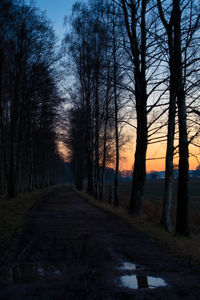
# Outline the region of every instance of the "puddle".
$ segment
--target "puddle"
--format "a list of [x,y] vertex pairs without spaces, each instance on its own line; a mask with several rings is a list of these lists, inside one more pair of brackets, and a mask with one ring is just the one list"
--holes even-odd
[[120,277],[122,286],[125,287],[132,289],[146,289],[144,288],[153,289],[155,288],[167,286],[167,283],[161,278],[153,277],[149,276],[133,275],[125,275]]
[[0,279],[2,279],[8,281],[12,283],[27,283],[43,279],[50,279],[52,278],[61,276],[61,272],[53,266],[49,265],[41,264],[33,264],[29,263],[31,264],[19,264],[7,269],[1,270],[0,273]]
[[128,262],[124,262],[123,265],[118,269],[123,270],[131,271],[134,270],[142,270],[143,268],[143,267],[137,264],[135,264]]
[[167,286],[167,284],[162,278],[147,276],[142,275],[140,271],[144,270],[144,267],[140,265],[129,262],[123,262],[121,267],[119,267],[119,270],[126,271],[133,271],[130,273],[134,273],[135,274],[130,274],[124,275],[120,277],[121,285],[121,286],[126,287],[132,289],[153,289],[155,288]]

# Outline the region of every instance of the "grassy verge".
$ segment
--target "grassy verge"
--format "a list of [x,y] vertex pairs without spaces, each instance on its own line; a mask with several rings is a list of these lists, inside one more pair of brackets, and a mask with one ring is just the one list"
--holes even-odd
[[147,221],[145,216],[139,219],[133,217],[128,214],[127,210],[121,207],[116,208],[106,203],[103,203],[94,199],[94,198],[83,192],[77,191],[79,190],[74,189],[74,191],[93,205],[118,216],[124,220],[136,229],[146,234],[151,238],[155,240],[159,241],[163,244],[170,250],[173,252],[190,260],[192,264],[200,264],[200,237],[193,235],[190,238],[174,235],[167,232],[160,226]]
[[34,203],[40,199],[52,190],[52,188],[48,188],[43,191],[35,191],[31,193],[22,195],[18,197],[13,199],[9,199],[6,197],[0,197],[0,254],[1,256],[8,252],[12,245],[13,241],[22,228],[25,216],[28,210],[32,207]]

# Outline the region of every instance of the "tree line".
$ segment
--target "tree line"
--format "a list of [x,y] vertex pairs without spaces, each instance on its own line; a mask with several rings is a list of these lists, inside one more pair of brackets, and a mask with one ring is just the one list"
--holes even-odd
[[31,5],[27,5],[22,1],[4,1],[0,2],[0,171],[0,194],[9,194],[9,197],[14,197],[19,193],[31,191],[35,188],[40,188],[62,182],[65,170],[63,162],[56,151],[54,123],[56,116],[56,107],[61,101],[58,91],[57,84],[57,76],[55,72],[55,64],[57,60],[55,52],[56,38],[52,28],[43,13],[38,9]]
[[147,148],[149,144],[166,141],[166,151],[165,184],[161,222],[168,231],[172,231],[171,216],[171,208],[173,173],[173,160],[175,155],[179,157],[179,165],[176,225],[176,234],[190,235],[189,220],[189,192],[188,188],[189,172],[189,143],[198,146],[199,127],[200,39],[200,9],[197,1],[165,0],[108,0],[90,1],[84,2],[76,2],[73,7],[70,23],[70,30],[66,33],[62,46],[66,69],[71,71],[71,86],[67,88],[70,105],[67,109],[66,134],[65,141],[70,151],[70,157],[74,167],[74,175],[77,188],[81,190],[83,186],[83,179],[87,175],[87,192],[99,200],[103,200],[105,169],[110,163],[114,164],[115,173],[114,186],[114,205],[119,206],[118,185],[119,165],[121,150],[126,141],[123,133],[125,124],[133,128],[135,135],[135,148],[131,195],[129,209],[130,214],[139,216],[142,212],[143,192],[146,174],[146,158]]

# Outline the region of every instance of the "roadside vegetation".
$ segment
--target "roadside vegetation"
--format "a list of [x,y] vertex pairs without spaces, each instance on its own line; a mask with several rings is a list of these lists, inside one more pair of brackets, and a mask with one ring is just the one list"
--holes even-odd
[[[162,211],[162,200],[164,189],[164,180],[156,180],[154,181],[147,181],[144,188],[143,214],[142,218],[153,224],[159,224],[160,220],[160,216]],[[191,203],[190,208],[191,230],[192,234],[200,234],[200,201],[199,197],[200,191],[200,187],[199,180],[190,180],[189,185],[190,195],[190,199]],[[131,191],[131,182],[121,182],[119,186],[119,201],[120,205],[124,208],[128,208]],[[176,211],[177,186],[177,182],[174,182],[172,192],[172,210],[171,214],[172,222],[172,233],[175,229]],[[109,203],[109,190],[110,186],[106,184],[105,195],[105,201]]]
[[[155,240],[159,241],[171,251],[176,254],[186,258],[193,264],[200,264],[200,250],[199,246],[200,240],[200,230],[199,226],[200,222],[200,202],[197,198],[199,194],[199,181],[190,182],[190,187],[195,187],[192,191],[192,199],[191,222],[192,233],[189,238],[184,236],[175,234],[176,233],[171,234],[163,229],[159,222],[162,208],[162,193],[159,192],[163,189],[163,182],[156,181],[158,182],[147,182],[144,193],[145,197],[142,217],[138,218],[131,216],[128,212],[128,206],[131,188],[131,183],[123,183],[119,185],[119,207],[109,204],[109,187],[108,185],[105,194],[105,201],[101,202],[84,192],[74,189],[77,193],[91,204],[104,210],[119,216],[122,219],[138,230]],[[175,222],[175,206],[171,217]],[[153,193],[157,196],[152,197]],[[174,223],[173,229],[175,229],[175,225]]]
[[3,261],[4,255],[9,252],[20,232],[24,223],[25,217],[28,211],[35,203],[41,199],[50,192],[53,188],[46,188],[45,190],[41,190],[35,191],[31,193],[26,193],[15,198],[11,199],[6,196],[1,196],[0,199],[0,254],[1,258],[0,262]]

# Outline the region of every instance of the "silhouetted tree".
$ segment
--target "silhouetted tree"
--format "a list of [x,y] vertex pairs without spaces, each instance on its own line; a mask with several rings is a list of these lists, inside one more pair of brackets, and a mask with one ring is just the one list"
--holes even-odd
[[136,1],[128,1],[122,0],[123,15],[128,37],[130,44],[130,48],[134,69],[135,96],[137,119],[137,136],[135,157],[133,174],[132,187],[131,201],[130,206],[130,213],[133,214],[140,215],[142,206],[143,189],[145,181],[146,171],[146,160],[147,138],[147,97],[146,64],[146,52],[147,48],[146,41],[147,43],[146,36],[147,32],[146,23],[147,5],[149,1],[143,0],[140,3]]
[[[98,199],[102,199],[104,187],[104,174],[106,162],[109,157],[109,138],[114,132],[114,127],[110,120],[114,120],[115,128],[115,133],[118,126],[118,121],[116,117],[117,92],[116,57],[113,61],[113,31],[109,28],[112,23],[113,13],[111,16],[109,6],[103,2],[98,2],[90,1],[89,4],[85,4],[75,3],[71,20],[72,30],[71,34],[66,35],[65,43],[75,66],[75,79],[79,88],[81,97],[74,97],[73,104],[75,108],[78,101],[80,109],[84,112],[85,118],[85,132],[84,136],[85,140],[85,155],[87,163],[87,169],[88,185],[87,189],[88,193],[93,195]],[[119,150],[119,146],[117,141],[116,150],[117,154]],[[119,166],[119,154],[116,162]],[[116,56],[116,50],[114,56]]]
[[[178,205],[177,208],[176,232],[181,234],[188,235],[189,233],[189,210],[188,173],[189,166],[188,163],[188,144],[196,135],[196,134],[188,140],[186,113],[186,98],[188,92],[188,97],[191,103],[195,103],[194,102],[189,95],[194,87],[194,93],[197,92],[192,78],[198,68],[195,64],[199,59],[197,55],[198,50],[193,43],[194,39],[197,40],[197,32],[199,28],[199,20],[200,16],[197,7],[196,3],[192,1],[188,1],[187,5],[183,5],[180,1],[172,1],[172,5],[170,6],[166,3],[161,3],[161,1],[157,0],[159,14],[166,32],[168,41],[169,53],[170,86],[170,103],[169,110],[168,133],[167,151],[166,158],[166,170],[165,189],[162,218],[161,222],[164,224],[167,230],[171,231],[171,220],[170,215],[172,187],[173,167],[174,138],[176,103],[178,108],[179,149]],[[195,58],[191,55],[195,53]]]
[[[1,145],[0,150],[2,171],[0,175],[1,179],[0,183],[2,192],[7,190],[9,197],[14,197],[18,192],[30,191],[34,188],[53,184],[61,179],[56,169],[64,175],[64,168],[59,168],[62,164],[56,151],[55,136],[53,125],[56,112],[56,107],[61,100],[56,85],[53,66],[56,59],[55,50],[55,36],[52,29],[41,12],[31,5],[27,5],[20,1],[16,2],[7,2],[4,6],[1,2],[0,21],[2,24],[0,31],[0,53],[1,57],[0,74],[1,95],[0,104],[0,118],[1,126],[0,133]],[[36,150],[35,143],[40,144]],[[37,152],[39,147],[42,152]]]

